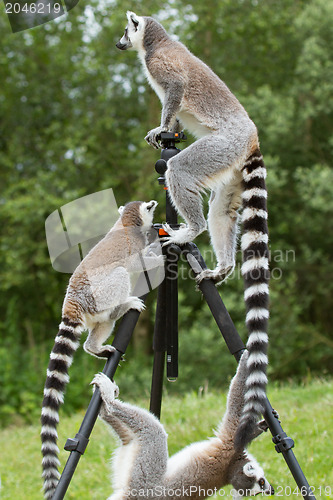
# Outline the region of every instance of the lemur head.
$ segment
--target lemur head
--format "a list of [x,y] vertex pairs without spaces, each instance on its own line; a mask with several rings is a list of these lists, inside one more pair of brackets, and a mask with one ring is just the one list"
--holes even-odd
[[121,206],[118,210],[121,217],[121,221],[124,227],[133,226],[148,228],[152,226],[153,222],[153,218],[155,209],[158,204],[154,199],[149,202],[135,201],[127,203],[125,206]]
[[127,17],[128,23],[125,29],[125,32],[123,36],[115,46],[121,50],[133,49],[139,52],[148,50],[152,45],[157,44],[166,40],[169,38],[167,33],[161,24],[151,17],[141,16],[136,15],[135,12],[127,11]]
[[266,495],[274,495],[274,490],[265,477],[263,470],[252,456],[245,451],[241,456],[237,456],[229,468],[229,483],[233,485],[234,490],[232,492],[233,500],[239,500],[245,497],[254,496],[259,494]]
[[131,49],[138,50],[142,48],[143,42],[145,19],[144,17],[138,16],[133,12],[127,10],[127,18],[128,22],[123,36],[115,46],[121,50]]

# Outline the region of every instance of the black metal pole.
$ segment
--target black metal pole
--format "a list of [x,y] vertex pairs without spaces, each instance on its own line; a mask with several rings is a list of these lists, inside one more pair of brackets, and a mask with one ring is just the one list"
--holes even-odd
[[166,275],[166,335],[167,345],[166,368],[167,379],[170,381],[175,381],[178,376],[178,262],[181,251],[179,246],[173,245],[169,245],[167,248]]
[[[274,444],[277,452],[282,454],[299,488],[300,492],[304,499],[309,500],[315,500],[315,497],[292,450],[294,443],[292,439],[287,436],[282,427],[277,414],[273,409],[267,397],[263,415],[272,435],[272,440]],[[205,279],[200,282],[199,287],[208,305],[231,354],[233,354],[238,362],[245,347],[238,333],[214,283],[212,279]],[[196,274],[207,267],[201,254],[195,244],[191,243],[184,246],[183,250],[189,264],[195,274]]]
[[[170,380],[174,380],[178,375],[178,257],[179,259],[178,247],[169,246],[165,252],[166,257],[165,268],[165,277],[163,281],[159,286],[157,298],[153,343],[154,356],[151,389],[150,400],[150,411],[160,419],[161,412],[163,385],[164,370],[165,366],[165,355],[167,352],[167,376]],[[175,142],[171,137],[163,144],[166,146],[161,152],[161,159],[156,162],[155,169],[161,175],[158,179],[160,185],[164,186],[166,194],[166,222],[171,225],[177,225],[178,219],[177,213],[171,202],[165,182],[164,174],[167,168],[167,161],[181,151],[175,147]],[[154,224],[161,237],[164,233],[161,224]]]
[[150,401],[150,410],[156,417],[160,419],[161,411],[164,371],[165,363],[166,341],[166,280],[164,279],[162,283],[159,285],[157,299],[154,330],[153,344],[154,356],[152,378]]

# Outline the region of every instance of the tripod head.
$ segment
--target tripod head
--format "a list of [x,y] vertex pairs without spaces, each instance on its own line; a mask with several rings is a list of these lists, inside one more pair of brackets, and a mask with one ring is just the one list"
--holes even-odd
[[183,132],[162,132],[158,138],[162,145],[161,159],[157,161],[155,165],[155,169],[160,176],[158,179],[159,184],[165,186],[164,188],[166,191],[166,222],[173,225],[177,225],[177,213],[172,204],[167,190],[169,190],[165,184],[165,173],[167,169],[167,161],[174,156],[180,152],[181,150],[176,147],[175,144],[186,140],[187,138]]
[[187,138],[184,132],[182,131],[180,132],[163,132],[159,135],[159,139],[164,149],[167,149],[171,147],[175,147],[175,143],[183,142],[187,140]]

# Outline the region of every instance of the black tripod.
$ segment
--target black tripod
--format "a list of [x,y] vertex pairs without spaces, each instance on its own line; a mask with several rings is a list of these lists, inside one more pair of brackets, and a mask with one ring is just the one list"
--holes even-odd
[[[178,280],[174,279],[177,274],[179,256],[184,255],[195,276],[207,267],[200,252],[195,244],[189,243],[183,246],[173,245],[164,246],[166,258],[165,267],[166,272],[165,277],[158,289],[153,345],[154,353],[154,360],[151,390],[150,409],[156,416],[160,418],[165,361],[168,380],[178,377]],[[74,439],[68,439],[65,446],[66,450],[71,452],[64,469],[52,500],[62,500],[64,497],[81,456],[85,451],[101,405],[100,391],[96,388],[79,430]],[[272,440],[278,453],[282,454],[298,486],[300,495],[305,499],[316,499],[302,471],[292,450],[294,442],[283,430],[277,414],[266,398],[264,418],[272,435]],[[212,279],[204,279],[199,286],[231,354],[239,361],[245,347],[238,333],[214,283]],[[113,378],[120,360],[128,346],[140,313],[135,310],[130,310],[121,320],[112,344],[116,349],[106,363],[103,371],[108,377]],[[160,160],[156,163],[156,170],[160,175],[159,180],[160,184],[164,184],[164,174],[167,169],[167,160],[181,151],[174,145],[184,138],[183,134],[161,133],[161,140],[163,147]],[[173,227],[177,227],[177,214],[171,204],[166,190],[166,221]],[[161,224],[153,225],[162,237],[165,233]],[[140,298],[145,299],[146,295]]]

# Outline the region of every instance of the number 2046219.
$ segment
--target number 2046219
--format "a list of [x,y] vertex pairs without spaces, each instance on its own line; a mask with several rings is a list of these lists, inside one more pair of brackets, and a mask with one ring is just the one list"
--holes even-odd
[[5,5],[5,10],[7,14],[19,14],[23,13],[28,14],[46,14],[55,13],[57,14],[61,12],[62,8],[60,3],[29,3],[7,2]]
[[333,491],[333,488],[330,486],[319,486],[315,487],[310,485],[309,490],[307,488],[303,487],[299,489],[298,487],[292,488],[289,486],[278,486],[275,488],[275,497],[302,497],[307,494],[316,495],[317,497],[332,498],[331,496]]

